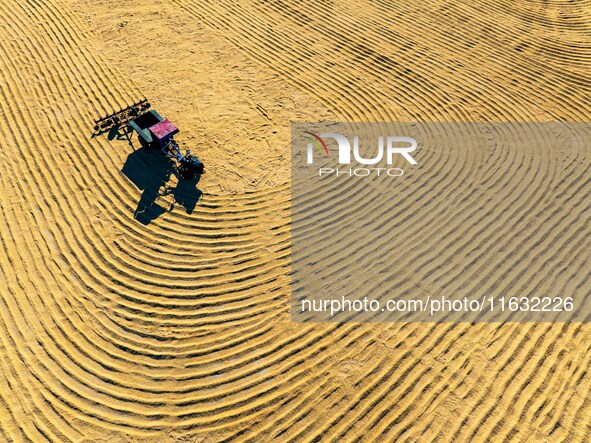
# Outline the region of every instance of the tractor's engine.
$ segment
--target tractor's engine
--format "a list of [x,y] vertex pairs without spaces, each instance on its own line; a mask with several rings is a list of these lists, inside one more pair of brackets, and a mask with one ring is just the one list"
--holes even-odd
[[187,154],[180,159],[178,169],[179,175],[183,178],[189,180],[195,178],[199,174],[204,174],[204,165],[196,156],[192,155],[187,150]]

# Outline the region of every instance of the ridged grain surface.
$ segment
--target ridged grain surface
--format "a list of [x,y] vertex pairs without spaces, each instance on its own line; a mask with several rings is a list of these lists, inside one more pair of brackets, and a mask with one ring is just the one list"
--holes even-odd
[[[591,10],[590,2],[340,2],[148,0],[144,2],[31,0],[0,2],[0,433],[3,441],[167,442],[172,441],[588,441],[591,437],[589,326],[578,324],[326,324],[292,324],[289,315],[289,122],[311,120],[392,121],[588,121],[590,116]],[[590,152],[556,151],[535,153],[513,152],[504,157],[450,156],[446,162],[420,159],[436,171],[431,200],[409,198],[400,209],[420,238],[412,265],[417,280],[469,291],[503,284],[517,291],[547,289],[544,276],[561,274],[564,289],[590,291]],[[155,201],[166,211],[146,225],[133,218],[142,193],[121,171],[134,148],[106,133],[91,139],[93,119],[145,96],[182,129],[178,140],[196,151],[209,170],[197,186],[204,194],[190,215],[168,193]],[[503,190],[492,200],[485,200],[478,191],[459,193],[484,161],[486,182]],[[149,187],[160,184],[159,167],[143,155],[131,159]],[[446,223],[437,201],[459,194],[455,224]],[[495,270],[483,273],[466,258],[444,263],[432,243]],[[431,205],[430,218],[412,219],[416,205]],[[483,236],[471,220],[485,220],[487,228]],[[186,188],[173,196],[179,201],[194,194]],[[500,252],[509,260],[490,265]]]

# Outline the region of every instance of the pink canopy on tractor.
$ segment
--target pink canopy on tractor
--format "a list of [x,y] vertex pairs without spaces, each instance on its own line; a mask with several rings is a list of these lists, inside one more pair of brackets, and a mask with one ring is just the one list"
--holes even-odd
[[161,143],[169,138],[173,135],[179,132],[179,129],[172,124],[168,119],[164,119],[150,127],[149,130],[157,140]]

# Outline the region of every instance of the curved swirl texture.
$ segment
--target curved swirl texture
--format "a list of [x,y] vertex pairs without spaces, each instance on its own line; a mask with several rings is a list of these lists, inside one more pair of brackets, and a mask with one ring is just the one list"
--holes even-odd
[[[394,441],[495,439],[589,440],[590,342],[586,324],[294,324],[289,315],[290,249],[289,120],[397,121],[588,121],[591,39],[588,2],[478,2],[326,2],[166,0],[125,5],[115,1],[0,0],[0,350],[0,436],[7,441],[97,442],[104,441]],[[432,188],[401,201],[397,218],[413,227],[401,248],[414,248],[395,265],[414,273],[416,281],[449,289],[483,292],[499,284],[516,291],[551,291],[542,275],[560,275],[560,290],[590,292],[589,152],[566,148],[544,153],[503,151],[501,155],[426,156],[420,162],[431,170]],[[92,120],[145,97],[181,127],[180,141],[213,140],[200,154],[209,171],[197,185],[204,194],[190,214],[179,204],[192,190],[165,195],[156,166],[140,155],[137,163],[163,212],[146,224],[133,218],[142,192],[121,170],[133,148],[108,133],[91,139]],[[343,197],[343,188],[322,194],[310,191],[309,202],[330,209],[330,202]],[[412,291],[410,282],[392,279],[391,290]],[[455,198],[453,222],[440,202]],[[436,251],[439,247],[454,252],[451,263]],[[174,85],[175,72],[187,82]],[[477,176],[482,188],[470,187]]]

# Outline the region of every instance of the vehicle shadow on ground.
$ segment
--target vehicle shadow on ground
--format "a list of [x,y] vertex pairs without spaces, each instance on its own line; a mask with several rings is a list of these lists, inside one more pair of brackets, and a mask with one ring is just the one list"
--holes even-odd
[[183,206],[188,214],[192,213],[198,201],[202,197],[202,192],[196,187],[200,179],[199,175],[192,180],[180,179],[176,187],[172,191],[175,202]]
[[95,129],[91,136],[91,139],[98,137],[104,134],[108,134],[107,137],[109,141],[118,140],[127,141],[129,145],[133,148],[133,143],[131,138],[133,131],[129,127],[119,126],[112,126],[105,128],[99,129]]
[[156,149],[142,147],[129,154],[122,168],[121,172],[133,182],[139,189],[143,191],[134,214],[134,218],[146,226],[165,212],[173,209],[174,204],[169,208],[162,205],[169,205],[164,202],[158,202],[159,197],[172,194],[176,202],[185,208],[187,213],[191,214],[202,194],[196,186],[199,181],[199,177],[192,180],[186,180],[179,178],[177,186],[171,189],[166,186],[172,174],[178,177],[173,162],[166,158]]

